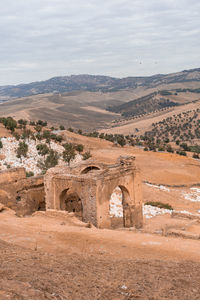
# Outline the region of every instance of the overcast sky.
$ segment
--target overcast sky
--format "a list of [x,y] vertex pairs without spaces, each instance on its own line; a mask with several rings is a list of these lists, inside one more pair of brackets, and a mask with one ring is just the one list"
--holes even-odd
[[159,73],[168,73],[187,69],[200,67],[200,0],[194,0],[15,0],[0,0],[0,85],[15,84],[47,79],[55,76],[77,74],[99,74],[120,77],[149,75]]

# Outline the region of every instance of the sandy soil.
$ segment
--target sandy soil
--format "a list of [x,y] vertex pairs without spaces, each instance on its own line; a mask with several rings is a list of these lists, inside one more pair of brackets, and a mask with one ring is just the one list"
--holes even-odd
[[3,126],[4,125],[0,123],[0,138],[5,137],[12,137],[11,133]]
[[200,289],[199,283],[200,277],[200,264],[199,241],[185,240],[179,238],[165,237],[148,234],[125,231],[99,230],[93,228],[87,228],[70,225],[68,218],[59,217],[55,218],[39,213],[33,217],[23,218],[17,218],[12,211],[3,211],[0,218],[0,249],[1,253],[0,260],[0,299],[114,299],[199,299]]

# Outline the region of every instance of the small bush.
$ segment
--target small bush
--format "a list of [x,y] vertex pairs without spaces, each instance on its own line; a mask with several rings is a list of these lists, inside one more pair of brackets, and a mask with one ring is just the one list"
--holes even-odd
[[19,158],[23,157],[21,156],[27,157],[28,149],[28,145],[24,142],[20,142],[18,147],[17,150],[17,157]]
[[184,151],[176,151],[176,153],[183,156],[187,156],[187,153]]
[[30,172],[26,172],[26,177],[30,177],[34,176],[34,174],[31,170]]
[[174,153],[174,151],[172,147],[170,146],[172,145],[168,145],[166,149],[168,151],[166,152],[173,153]]
[[160,147],[159,146],[158,151],[165,151],[165,148],[164,147]]
[[83,160],[86,160],[90,158],[91,157],[93,156],[91,155],[90,151],[88,151],[84,153],[83,156]]
[[162,209],[163,208],[164,209],[173,210],[173,207],[171,205],[164,203],[160,202],[156,202],[151,201],[147,202],[146,201],[145,205],[148,205],[160,208]]
[[79,153],[83,152],[84,148],[85,147],[81,144],[79,144],[75,146],[75,150],[79,152]]

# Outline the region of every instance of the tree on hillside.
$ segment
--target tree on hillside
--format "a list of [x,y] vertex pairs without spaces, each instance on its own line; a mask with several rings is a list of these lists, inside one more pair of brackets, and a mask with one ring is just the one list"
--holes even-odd
[[44,156],[50,152],[50,150],[46,144],[38,144],[36,147],[37,150],[39,155],[40,155]]
[[37,165],[41,170],[43,175],[44,174],[45,174],[48,169],[54,167],[58,164],[59,156],[58,152],[52,149],[51,149],[49,153],[49,154],[44,161],[40,160],[38,161]]
[[75,146],[75,150],[79,152],[79,155],[82,151],[83,153],[84,148],[85,147],[81,144],[79,144]]
[[14,138],[18,141],[20,140],[20,136],[17,132],[13,132],[12,134]]
[[27,120],[19,119],[18,122],[18,124],[23,125],[27,125]]
[[6,129],[10,130],[11,132],[15,132],[14,131],[17,126],[17,122],[11,117],[7,117],[9,118],[2,118],[1,120]]
[[23,139],[25,140],[28,139],[28,142],[30,137],[31,137],[32,131],[29,129],[25,129],[24,131],[23,129],[22,138]]
[[62,125],[59,126],[60,130],[65,130],[65,127]]
[[27,155],[28,149],[28,145],[24,142],[20,142],[18,147],[17,150],[17,157],[20,158],[23,156],[26,157]]
[[70,161],[74,159],[76,154],[74,148],[72,144],[68,144],[69,146],[65,148],[65,150],[63,152],[63,160],[69,164],[67,165],[70,165]]
[[41,132],[42,128],[42,126],[37,124],[34,129],[39,133]]

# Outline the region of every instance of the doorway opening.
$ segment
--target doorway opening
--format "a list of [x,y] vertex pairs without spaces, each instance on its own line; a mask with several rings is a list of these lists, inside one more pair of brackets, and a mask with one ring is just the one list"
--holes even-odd
[[83,211],[82,202],[80,198],[76,192],[70,192],[69,189],[66,189],[61,193],[60,198],[60,208],[61,210],[65,210],[69,212],[73,212],[77,218],[79,218],[81,221],[83,217]]
[[109,204],[109,208],[111,223],[111,228],[115,229],[119,228],[128,227],[127,224],[130,220],[128,220],[128,214],[129,204],[130,198],[128,190],[125,187],[121,186],[117,186],[113,191],[110,198]]

